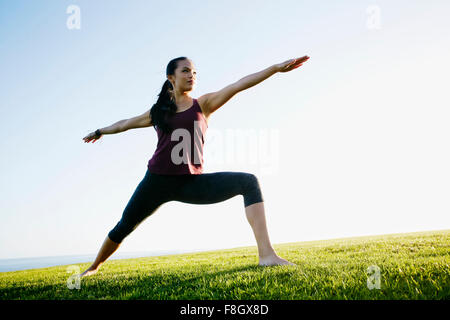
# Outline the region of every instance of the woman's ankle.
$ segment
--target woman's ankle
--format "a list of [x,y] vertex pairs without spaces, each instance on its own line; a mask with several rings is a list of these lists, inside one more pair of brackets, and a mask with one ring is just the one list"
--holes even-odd
[[259,250],[258,254],[260,259],[264,259],[270,257],[277,256],[276,252],[275,251],[272,247],[268,248],[267,248]]
[[90,270],[98,270],[102,264],[102,263],[98,264],[93,264],[87,269]]

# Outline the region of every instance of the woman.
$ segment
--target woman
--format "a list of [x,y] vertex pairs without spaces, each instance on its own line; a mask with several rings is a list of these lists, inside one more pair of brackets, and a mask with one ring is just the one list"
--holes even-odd
[[259,265],[265,266],[274,265],[294,265],[288,261],[279,257],[275,252],[270,242],[266,225],[263,198],[257,178],[253,174],[241,172],[220,172],[203,174],[203,137],[207,129],[209,116],[225,104],[234,95],[259,83],[278,72],[288,72],[302,65],[309,57],[305,56],[300,58],[288,60],[282,63],[273,65],[261,71],[245,77],[219,91],[205,94],[197,99],[190,97],[196,78],[195,68],[191,60],[185,57],[180,57],[170,61],[166,69],[167,79],[163,86],[158,99],[151,109],[139,116],[119,121],[108,127],[98,129],[82,139],[86,142],[94,142],[106,134],[113,134],[136,128],[154,126],[158,136],[158,143],[155,153],[149,161],[146,175],[135,190],[124,211],[121,219],[108,234],[93,264],[79,276],[87,276],[96,273],[101,265],[116,251],[124,239],[144,220],[153,213],[164,203],[171,201],[177,201],[195,204],[210,204],[224,201],[238,195],[243,195],[246,217],[252,228],[257,243],[259,258]]

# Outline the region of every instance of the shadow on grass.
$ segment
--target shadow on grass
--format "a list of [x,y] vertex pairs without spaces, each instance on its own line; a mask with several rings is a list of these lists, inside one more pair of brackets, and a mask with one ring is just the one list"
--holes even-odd
[[[261,294],[260,288],[267,285],[267,271],[277,269],[284,268],[279,266],[271,267],[266,267],[255,265],[246,265],[243,266],[218,270],[205,269],[201,270],[191,270],[167,273],[163,272],[153,272],[149,274],[118,275],[115,279],[108,277],[96,280],[92,278],[84,281],[83,288],[91,292],[92,297],[99,298],[106,290],[109,294],[103,297],[109,299],[164,299],[246,299],[255,298],[255,295]],[[283,271],[277,277],[287,278],[283,276]]]
[[[50,285],[41,281],[13,286],[2,290],[0,298],[9,300],[20,299],[30,300],[35,299],[49,300],[72,299],[120,299],[147,299],[152,300],[175,299],[261,299],[264,288],[273,290],[277,287],[277,283],[289,282],[290,275],[296,266],[269,266],[247,265],[217,270],[218,266],[211,265],[212,268],[191,269],[165,272],[164,270],[154,271],[150,270],[137,272],[130,267],[129,271],[112,269],[101,271],[94,275],[80,279],[80,288],[69,289],[67,283],[68,275],[55,277],[55,283]],[[270,299],[272,295],[264,297]],[[278,270],[274,274],[272,270]]]

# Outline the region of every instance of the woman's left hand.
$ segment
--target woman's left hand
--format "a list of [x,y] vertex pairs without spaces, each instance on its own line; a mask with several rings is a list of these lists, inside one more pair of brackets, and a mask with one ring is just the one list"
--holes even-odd
[[277,71],[280,72],[286,72],[290,71],[299,67],[311,57],[307,56],[302,56],[304,57],[293,59],[291,59],[284,62],[276,65],[277,67]]

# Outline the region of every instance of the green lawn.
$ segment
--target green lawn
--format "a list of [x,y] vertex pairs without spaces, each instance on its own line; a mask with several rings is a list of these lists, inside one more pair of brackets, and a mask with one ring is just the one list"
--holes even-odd
[[[292,266],[257,267],[257,248],[251,247],[187,254],[107,261],[96,275],[79,280],[79,288],[69,289],[68,282],[69,277],[68,266],[0,273],[0,299],[157,299],[212,299],[216,300],[307,299],[450,299],[450,230],[439,231],[303,242],[273,245],[279,255],[298,265]],[[72,264],[83,272],[91,263]],[[75,285],[76,279],[69,283]]]

